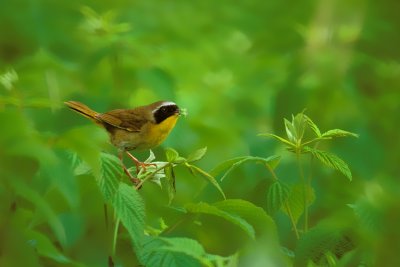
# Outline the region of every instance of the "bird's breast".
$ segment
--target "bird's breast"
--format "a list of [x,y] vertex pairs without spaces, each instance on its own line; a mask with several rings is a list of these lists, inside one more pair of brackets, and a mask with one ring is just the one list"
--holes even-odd
[[141,128],[140,132],[129,132],[125,130],[116,128],[112,134],[110,134],[111,142],[116,146],[122,149],[127,150],[142,150],[151,149],[161,144],[167,137],[175,125],[179,116],[175,115],[168,118],[158,124],[152,123],[147,123]]

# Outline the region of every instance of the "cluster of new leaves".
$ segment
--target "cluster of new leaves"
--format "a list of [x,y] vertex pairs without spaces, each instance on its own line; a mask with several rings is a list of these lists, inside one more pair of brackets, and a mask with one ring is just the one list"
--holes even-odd
[[[296,154],[299,167],[299,182],[294,184],[288,184],[277,177],[275,170],[280,160],[280,156],[271,156],[267,158],[247,156],[235,158],[223,162],[215,168],[210,173],[215,176],[221,175],[221,180],[225,179],[234,169],[247,162],[262,163],[272,175],[273,181],[267,190],[267,202],[266,209],[271,216],[275,215],[279,210],[289,217],[294,231],[299,242],[295,256],[296,265],[301,266],[306,266],[309,260],[317,263],[323,255],[323,260],[335,258],[328,253],[332,253],[333,247],[339,243],[343,238],[340,232],[335,233],[331,235],[323,236],[319,239],[314,237],[319,235],[320,230],[312,228],[308,234],[308,207],[315,201],[315,192],[310,182],[311,176],[306,179],[301,165],[300,157],[305,154],[310,154],[325,165],[339,171],[351,181],[352,175],[348,165],[341,159],[337,156],[329,152],[323,150],[317,149],[317,144],[321,141],[328,140],[339,137],[348,137],[346,136],[358,137],[353,133],[339,129],[334,129],[321,133],[318,127],[309,117],[302,113],[292,116],[292,122],[284,118],[284,122],[287,136],[286,138],[273,134],[260,134],[260,136],[274,137],[288,147],[288,150]],[[298,228],[298,221],[302,215],[304,218],[304,230],[301,232]],[[310,130],[313,136],[309,139],[305,138],[306,130]],[[245,225],[241,225],[243,230],[249,232]],[[326,243],[329,245],[322,245]]]
[[[165,152],[167,161],[154,161],[155,157],[151,150],[150,152],[150,156],[145,162],[148,166],[144,169],[137,170],[135,166],[129,169],[129,171],[132,175],[136,175],[140,182],[136,187],[138,190],[146,181],[151,181],[161,186],[164,184],[169,198],[169,204],[171,203],[176,193],[175,180],[175,174],[174,167],[181,166],[188,169],[193,176],[200,176],[213,185],[220,193],[224,199],[226,198],[222,189],[218,183],[212,175],[193,164],[193,163],[202,159],[208,149],[205,147],[195,151],[185,158],[179,155],[177,151],[171,148],[167,148]],[[165,179],[165,183],[161,183],[161,179]]]
[[[287,146],[288,150],[298,154],[308,153],[312,155],[325,165],[339,171],[351,181],[352,175],[348,165],[341,159],[337,156],[329,152],[317,149],[316,146],[320,141],[341,137],[358,137],[358,135],[341,129],[333,129],[322,133],[316,124],[307,116],[303,113],[300,113],[295,116],[292,116],[292,121],[285,119],[284,120],[287,138],[284,138],[274,134],[268,133],[264,134],[260,134],[260,136],[271,137],[275,138]],[[307,129],[311,130],[315,136],[309,140],[303,140]],[[314,148],[310,146],[314,144]]]

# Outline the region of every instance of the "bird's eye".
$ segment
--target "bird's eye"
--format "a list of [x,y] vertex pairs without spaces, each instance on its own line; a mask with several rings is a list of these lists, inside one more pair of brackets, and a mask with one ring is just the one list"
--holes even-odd
[[165,107],[161,107],[161,112],[166,113],[167,112],[167,108]]

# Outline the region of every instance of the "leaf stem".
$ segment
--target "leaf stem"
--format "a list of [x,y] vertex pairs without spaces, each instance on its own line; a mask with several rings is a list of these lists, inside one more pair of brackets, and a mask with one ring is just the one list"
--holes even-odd
[[[284,203],[286,209],[287,209],[289,217],[290,220],[294,231],[297,239],[299,239],[299,233],[297,228],[296,223],[293,216],[292,211],[288,203],[288,202],[287,198]],[[267,169],[268,169],[271,174],[273,178],[273,180],[277,181],[279,180],[276,174],[269,164],[267,162],[265,165]]]
[[301,163],[300,157],[301,153],[300,152],[300,148],[297,148],[296,151],[296,156],[299,172],[301,181],[303,185],[303,197],[304,203],[303,201],[304,209],[304,233],[306,233],[308,229],[308,206],[307,193],[308,189],[307,186],[308,184],[304,176],[304,172],[303,167]]
[[116,245],[117,241],[118,231],[120,223],[120,218],[117,218],[115,225],[113,237],[112,248],[112,257],[115,257],[116,249]]
[[299,239],[300,238],[298,230],[295,222],[294,219],[291,209],[288,203],[288,200],[285,200],[284,204],[286,209],[287,209],[289,217],[293,227],[293,229],[295,233],[297,239]]

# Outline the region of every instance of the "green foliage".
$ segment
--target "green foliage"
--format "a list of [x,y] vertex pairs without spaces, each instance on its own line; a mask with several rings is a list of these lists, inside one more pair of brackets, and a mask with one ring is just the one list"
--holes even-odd
[[273,215],[278,211],[279,211],[284,204],[288,205],[286,204],[287,201],[290,194],[290,188],[285,184],[279,181],[275,181],[269,188],[268,190],[267,197],[267,209],[269,214]]
[[337,156],[331,153],[324,151],[307,147],[305,147],[303,151],[308,152],[310,153],[324,164],[330,167],[339,171],[344,175],[351,181],[352,179],[352,175],[350,170],[347,164],[341,159]]
[[232,214],[223,210],[219,208],[214,205],[212,205],[202,202],[194,204],[189,204],[185,205],[185,208],[187,212],[198,214],[205,214],[217,216],[226,220],[236,225],[240,228],[250,237],[254,239],[255,237],[255,231],[253,226],[246,221],[246,220],[235,214]]
[[56,248],[54,244],[50,241],[48,237],[39,232],[30,230],[26,234],[26,238],[28,239],[28,243],[33,247],[34,247],[38,254],[44,257],[49,258],[59,263],[65,264],[70,263],[72,263],[72,261],[61,253],[58,248]]
[[207,147],[206,147],[199,149],[195,151],[190,154],[189,155],[187,158],[187,162],[194,162],[199,160],[203,158],[207,151]]
[[141,197],[138,192],[131,187],[123,183],[120,183],[118,189],[113,198],[111,203],[114,208],[117,218],[121,220],[122,223],[127,230],[133,243],[137,256],[140,257],[142,252],[141,251],[141,247],[143,238],[145,221],[145,210],[143,201]]
[[[288,150],[297,154],[298,156],[303,153],[310,153],[324,164],[339,171],[351,181],[352,175],[348,165],[341,159],[337,156],[328,152],[316,149],[309,146],[310,144],[315,143],[317,144],[319,141],[331,139],[339,137],[358,137],[358,135],[350,132],[339,129],[333,129],[321,134],[321,133],[317,125],[307,116],[302,113],[300,113],[293,117],[291,122],[286,119],[284,121],[286,132],[288,139],[272,134],[260,134],[260,136],[268,137],[269,136],[273,137],[282,143],[288,146]],[[311,129],[316,137],[306,141],[302,140],[307,129]]]
[[[297,223],[300,217],[305,211],[305,209],[309,207],[315,200],[315,195],[314,190],[312,187],[306,186],[305,196],[304,193],[304,186],[300,184],[297,184],[291,187],[289,195],[287,199],[287,205],[285,205],[281,206],[282,209],[287,215],[292,217],[295,223],[296,222]],[[306,200],[306,206],[304,206],[304,197]]]
[[[400,150],[397,125],[399,120],[400,76],[398,26],[400,22],[395,3],[372,1],[305,1],[288,3],[276,1],[240,1],[233,5],[227,1],[93,1],[84,6],[78,1],[2,1],[0,18],[0,266],[206,266],[225,267],[250,266],[399,266],[400,239],[398,230]],[[133,177],[141,180],[135,187],[123,170],[105,131],[83,118],[69,112],[62,103],[67,100],[81,101],[98,112],[121,108],[130,108],[160,100],[175,101],[185,111],[166,141],[144,161],[152,165],[137,170],[126,157],[124,162]],[[147,152],[131,151],[139,159],[145,159]]]
[[225,171],[224,175],[220,179],[221,181],[225,179],[231,172],[243,164],[247,162],[251,162],[260,163],[268,166],[273,169],[278,165],[280,158],[279,156],[271,156],[267,158],[256,157],[250,156],[243,156],[245,157],[240,157],[227,160],[221,163],[212,170],[211,173],[212,175],[216,176],[220,174]]
[[[173,266],[180,267],[178,266],[198,267],[203,266],[196,258],[204,254],[202,249],[200,245],[193,240],[187,239],[176,239],[170,240],[166,238],[147,238],[144,244],[144,257],[143,263],[147,266],[155,266],[166,267]],[[190,248],[194,248],[194,250],[190,250]],[[189,255],[185,253],[189,251]],[[184,247],[188,245],[191,247]]]
[[100,157],[101,167],[100,174],[96,178],[99,188],[101,192],[104,197],[105,201],[109,201],[113,196],[118,189],[119,180],[123,173],[122,167],[118,158],[112,155],[106,153],[102,153]]
[[226,198],[226,197],[222,189],[214,177],[208,173],[201,169],[196,166],[186,163],[185,165],[187,166],[193,175],[199,174],[197,175],[199,175],[207,181],[211,183],[214,187],[216,187],[223,197],[225,200]]
[[269,238],[272,239],[275,237],[270,236],[275,234],[275,229],[276,227],[274,222],[270,216],[261,208],[248,201],[240,199],[228,199],[226,200],[214,203],[213,205],[219,209],[230,214],[233,214],[242,218],[251,224],[260,234],[265,233],[269,234]]
[[64,227],[58,217],[57,214],[39,193],[30,188],[25,184],[18,180],[11,181],[13,189],[19,197],[23,198],[32,203],[35,208],[42,219],[44,219],[53,232],[59,242],[63,245],[66,241],[65,231]]
[[317,225],[316,227],[311,229],[307,234],[303,235],[299,242],[295,252],[294,267],[310,266],[310,264],[316,264],[316,266],[336,266],[336,257],[341,256],[347,249],[351,249],[352,244],[349,244],[349,240],[344,237],[342,229],[338,229],[338,227],[334,227],[327,225]]

